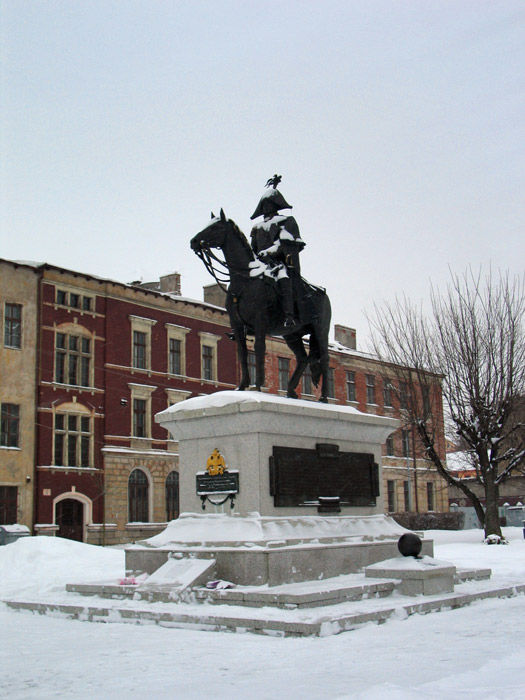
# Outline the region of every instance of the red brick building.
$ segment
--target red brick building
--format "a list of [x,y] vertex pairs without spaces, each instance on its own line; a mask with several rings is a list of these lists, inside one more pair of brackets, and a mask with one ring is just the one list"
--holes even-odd
[[[22,273],[16,263],[1,261],[23,288],[19,293],[24,322],[23,337],[37,339],[34,365],[11,376],[10,407],[17,387],[24,387],[32,375],[36,426],[33,431],[34,459],[34,512],[30,514],[19,505],[16,520],[34,524],[34,532],[62,536],[93,543],[130,542],[160,531],[168,520],[178,516],[178,446],[154,421],[154,415],[173,403],[194,396],[237,387],[239,375],[235,344],[226,337],[229,323],[220,292],[213,286],[205,288],[205,303],[181,297],[179,275],[168,275],[156,283],[126,285],[46,264],[33,266],[34,274]],[[382,415],[403,417],[402,392],[395,384],[394,373],[372,356],[355,350],[355,332],[343,326],[335,326],[336,341],[331,348],[330,400]],[[447,488],[420,452],[409,425],[401,427],[385,445],[383,467],[385,498],[389,510],[447,510]],[[270,338],[267,343],[266,380],[268,391],[283,394],[294,359],[282,338]],[[316,394],[307,375],[301,382],[302,397],[315,401]],[[435,414],[444,453],[442,408]],[[24,313],[25,300],[36,299],[36,313]],[[0,486],[4,481],[5,452],[0,449]],[[441,391],[438,379],[432,386],[441,408]]]

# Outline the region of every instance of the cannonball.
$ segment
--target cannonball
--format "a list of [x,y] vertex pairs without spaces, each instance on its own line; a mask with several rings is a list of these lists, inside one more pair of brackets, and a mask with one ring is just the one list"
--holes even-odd
[[405,533],[399,538],[398,543],[398,548],[401,554],[406,557],[410,556],[417,557],[420,553],[422,549],[422,541],[420,537],[413,533]]

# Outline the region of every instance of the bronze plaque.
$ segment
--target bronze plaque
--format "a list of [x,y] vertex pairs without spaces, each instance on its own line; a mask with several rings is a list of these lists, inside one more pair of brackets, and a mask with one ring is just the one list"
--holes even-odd
[[337,445],[327,444],[318,444],[315,449],[305,449],[274,446],[270,464],[270,491],[276,507],[320,506],[320,499],[338,498],[340,506],[376,506],[376,498],[379,494],[379,470],[373,454],[361,453],[340,452]]

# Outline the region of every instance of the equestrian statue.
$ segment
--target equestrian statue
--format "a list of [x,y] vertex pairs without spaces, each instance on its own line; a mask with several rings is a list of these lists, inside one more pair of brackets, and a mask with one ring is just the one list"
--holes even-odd
[[[264,384],[266,335],[281,335],[296,357],[296,367],[288,382],[287,397],[297,398],[296,388],[306,368],[310,365],[312,380],[315,386],[321,385],[320,401],[327,402],[329,365],[328,340],[331,318],[331,305],[325,290],[309,283],[301,276],[299,254],[305,245],[294,217],[280,214],[282,210],[291,208],[277,188],[282,177],[275,175],[267,181],[267,187],[250,219],[263,218],[254,225],[251,234],[251,246],[235,222],[227,218],[222,209],[219,218],[213,215],[208,225],[192,239],[190,245],[219,284],[227,283],[226,307],[237,346],[241,370],[240,390],[245,390],[250,384],[246,336],[254,336],[256,389],[261,390]],[[219,279],[218,264],[227,270],[227,279]],[[220,260],[211,250],[222,249],[224,261]],[[308,352],[304,345],[308,336]]]

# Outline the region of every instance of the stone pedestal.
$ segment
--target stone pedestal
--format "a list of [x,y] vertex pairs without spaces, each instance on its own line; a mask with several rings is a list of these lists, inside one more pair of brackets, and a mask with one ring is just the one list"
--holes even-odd
[[456,572],[456,568],[453,564],[437,560],[429,556],[422,556],[421,558],[407,557],[399,557],[376,563],[365,568],[365,577],[396,579],[401,581],[398,590],[404,595],[433,595],[452,592],[454,588],[454,579]]
[[[179,442],[180,504],[182,512],[202,512],[202,504],[196,488],[196,474],[206,469],[207,461],[214,449],[218,449],[225,461],[228,470],[239,472],[239,493],[235,501],[234,512],[244,517],[255,512],[265,516],[318,515],[319,502],[284,507],[276,506],[270,487],[270,460],[275,447],[315,450],[317,445],[337,446],[340,452],[373,454],[373,460],[379,465],[378,482],[381,487],[381,447],[388,435],[398,427],[398,420],[362,413],[353,408],[336,405],[326,405],[300,400],[293,400],[257,392],[234,392],[228,391],[191,399],[175,405],[156,415],[156,421],[168,430],[172,437]],[[383,499],[381,494],[365,505],[355,506],[341,504],[340,515],[371,515],[383,513]],[[206,504],[206,512],[214,512],[214,507]],[[318,496],[333,497],[333,493],[319,493]],[[223,507],[225,513],[229,507],[228,501]]]

